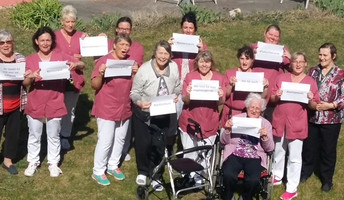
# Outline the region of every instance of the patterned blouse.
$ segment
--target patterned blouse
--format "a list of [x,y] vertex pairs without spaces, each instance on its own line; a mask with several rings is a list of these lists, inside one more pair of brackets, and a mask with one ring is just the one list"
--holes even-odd
[[333,110],[319,111],[313,111],[310,120],[311,123],[320,124],[331,124],[342,123],[343,119],[344,94],[344,71],[337,66],[335,66],[324,76],[321,72],[321,67],[322,66],[318,65],[313,67],[309,70],[307,74],[316,80],[318,84],[319,95],[321,101],[330,102],[334,102],[337,104],[337,108]]

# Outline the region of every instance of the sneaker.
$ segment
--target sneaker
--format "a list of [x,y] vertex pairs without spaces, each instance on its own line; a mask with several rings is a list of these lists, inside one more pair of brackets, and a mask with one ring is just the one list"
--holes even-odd
[[30,176],[30,177],[34,175],[34,174],[37,170],[37,168],[38,164],[36,163],[29,163],[29,164],[25,171],[24,170],[24,175],[26,176]]
[[153,180],[151,183],[153,190],[158,191],[158,192],[163,191],[164,188],[160,182]]
[[271,180],[274,186],[275,185],[276,186],[277,185],[281,185],[282,184],[282,180],[278,180],[274,177],[272,175]]
[[125,175],[121,172],[120,168],[118,168],[114,170],[107,170],[107,173],[114,176],[115,178],[115,179],[119,180],[123,180],[125,177]]
[[285,192],[280,196],[280,199],[285,200],[290,200],[296,197],[297,197],[297,191],[293,193]]
[[110,184],[110,183],[105,174],[99,175],[99,176],[94,174],[93,172],[92,177],[93,179],[97,181],[98,184],[103,185],[105,186]]
[[58,177],[61,173],[62,175],[62,170],[56,165],[58,164],[50,164],[48,168],[50,172],[50,176],[53,177]]
[[126,155],[124,161],[130,161],[131,159],[131,157],[129,153],[127,154]]
[[331,182],[330,184],[328,183],[326,183],[322,185],[321,190],[325,192],[329,192],[331,190],[332,186]]
[[147,177],[145,175],[139,174],[136,179],[136,183],[139,185],[146,185],[146,179]]

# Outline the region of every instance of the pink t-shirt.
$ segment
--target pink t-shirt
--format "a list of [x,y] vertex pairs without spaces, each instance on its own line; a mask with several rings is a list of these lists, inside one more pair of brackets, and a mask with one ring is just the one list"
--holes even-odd
[[[120,121],[129,118],[131,115],[131,102],[129,96],[132,84],[131,76],[126,77],[125,75],[120,77],[113,77],[103,78],[103,83],[100,89],[95,91],[95,99],[93,105],[91,114],[97,117],[108,120],[116,121]],[[110,53],[100,58],[96,63],[91,76],[91,80],[99,74],[99,68],[101,64],[106,64],[107,59],[115,59]]]
[[[143,52],[143,48],[141,44],[141,43],[132,40],[131,42],[132,42],[129,50],[127,54],[128,54],[128,56],[127,60],[135,60],[137,62],[138,66],[141,66],[143,62],[143,57],[144,53]],[[113,50],[113,46],[114,40],[108,40],[108,49],[109,51]]]
[[[28,95],[28,99],[27,104],[25,108],[25,113],[30,116],[34,118],[49,118],[60,117],[66,114],[66,108],[64,102],[64,93],[66,80],[61,79],[57,80],[50,80],[44,81],[35,79],[35,81],[31,84],[30,89]],[[36,52],[26,57],[26,66],[25,71],[30,70],[33,72],[40,68],[38,63],[42,61]],[[50,61],[63,61],[67,60],[70,61],[74,61],[73,58],[64,53],[53,50],[51,56]]]
[[[183,53],[179,52],[172,52],[172,61],[176,62],[177,66],[178,66],[179,73],[179,77],[181,80],[181,71],[183,60]],[[189,72],[192,72],[194,70],[194,66],[193,64],[195,57],[196,59],[197,53],[188,53],[187,55],[189,70]],[[207,50],[207,46],[206,45],[204,41],[203,43],[202,41],[204,50]]]
[[[70,44],[63,35],[61,31],[63,29],[59,29],[54,32],[56,36],[56,47],[55,49],[63,52],[72,57],[74,57],[74,54],[80,54],[80,44],[79,40],[84,32],[78,31],[76,30],[72,36],[71,39]],[[75,88],[79,90],[80,91],[85,84],[84,79],[83,71],[81,70],[73,70],[72,69],[71,74]]]
[[[191,135],[195,134],[194,126],[188,122],[188,117],[194,120],[200,124],[204,139],[205,138],[215,135],[219,127],[219,118],[218,101],[208,101],[194,100],[190,100],[189,105],[184,104],[179,120],[179,125],[181,129],[185,132],[189,133]],[[187,74],[184,80],[182,92],[182,95],[186,95],[186,89],[189,84],[193,80],[201,80],[200,72],[194,71]],[[213,75],[211,80],[219,80],[219,85],[223,90],[225,87],[223,75],[217,72],[213,71]],[[225,99],[225,93],[223,97]],[[196,135],[199,137],[201,135]]]
[[[308,134],[308,125],[307,111],[308,105],[303,103],[294,102],[288,101],[278,101],[273,113],[272,121],[273,133],[274,136],[281,137],[283,136],[284,131],[286,131],[285,136],[288,139],[303,139],[307,138]],[[307,75],[299,83],[306,84],[310,84],[310,90],[314,95],[313,100],[317,102],[321,101],[318,93],[317,84],[314,79]],[[282,82],[292,82],[290,73],[286,73],[277,77],[275,86],[273,84],[272,95],[276,95],[277,90],[281,88]]]
[[[227,120],[228,120],[229,116],[230,108],[232,108],[232,111],[231,116],[233,116],[241,113],[244,112],[245,107],[244,102],[250,92],[238,91],[233,91],[235,90],[234,86],[229,98],[227,98],[222,109],[221,113],[221,117],[220,124],[222,128]],[[230,68],[232,69],[227,69],[225,72],[224,79],[226,87],[229,83],[229,81],[230,77],[235,76],[236,76],[236,72],[240,69],[238,68]],[[253,68],[251,72],[255,72],[257,71]],[[265,77],[265,72],[264,75]]]

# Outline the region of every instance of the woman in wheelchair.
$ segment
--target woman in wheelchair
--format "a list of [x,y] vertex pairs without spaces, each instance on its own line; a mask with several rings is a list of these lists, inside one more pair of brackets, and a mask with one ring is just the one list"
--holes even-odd
[[238,174],[242,169],[244,172],[244,186],[242,196],[244,200],[251,200],[255,189],[259,183],[262,168],[266,168],[266,161],[267,157],[266,152],[271,152],[274,148],[274,144],[272,134],[272,127],[269,121],[260,116],[266,107],[266,101],[258,94],[250,93],[244,102],[247,112],[236,115],[236,117],[247,118],[260,118],[262,123],[261,127],[258,132],[260,136],[260,138],[255,137],[244,134],[238,134],[232,133],[232,128],[233,124],[232,119],[227,120],[224,127],[224,131],[221,135],[220,141],[225,144],[224,155],[224,162],[222,166],[225,190],[225,200],[229,200],[234,199],[233,192],[238,180]]

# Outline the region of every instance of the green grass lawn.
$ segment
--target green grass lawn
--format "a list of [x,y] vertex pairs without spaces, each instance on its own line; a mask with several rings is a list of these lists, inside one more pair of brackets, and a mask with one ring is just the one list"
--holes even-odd
[[[109,176],[111,185],[105,187],[97,184],[91,177],[93,164],[93,154],[97,139],[97,132],[96,119],[89,114],[94,97],[94,92],[90,86],[90,75],[93,68],[93,61],[89,58],[85,58],[86,66],[85,73],[86,85],[80,97],[77,109],[77,116],[74,128],[74,143],[75,149],[64,155],[61,167],[63,174],[57,178],[50,178],[47,164],[45,159],[38,171],[33,177],[25,177],[23,173],[27,166],[26,157],[23,155],[16,165],[19,171],[18,175],[12,176],[0,167],[0,200],[11,199],[49,199],[53,200],[58,199],[68,200],[73,199],[116,199],[121,200],[136,199],[135,193],[136,189],[135,179],[137,175],[134,150],[131,149],[130,154],[132,158],[129,162],[124,162],[121,168],[126,176],[126,180],[118,181]],[[305,51],[308,57],[308,66],[318,65],[317,55],[319,46],[325,42],[332,42],[337,46],[338,54],[336,63],[342,67],[344,63],[344,30],[344,20],[318,11],[310,11],[296,10],[284,14],[279,19],[282,31],[280,43],[287,45],[290,51]],[[237,67],[236,51],[243,45],[263,40],[263,33],[273,13],[265,15],[261,14],[246,19],[222,22],[206,25],[199,25],[198,33],[206,43],[208,48],[214,55],[220,73],[229,68]],[[344,152],[343,141],[343,132],[339,136],[337,164],[334,179],[334,187],[328,194],[320,191],[321,184],[318,178],[313,175],[307,182],[301,183],[298,189],[299,193],[297,199],[311,200],[326,199],[337,200],[344,199],[344,171],[343,156]],[[153,28],[144,28],[134,27],[132,38],[141,42],[144,48],[144,60],[147,61],[151,57],[154,45],[157,41],[171,37],[173,32],[180,32],[179,19],[174,23],[170,21]],[[15,50],[26,55],[33,53],[31,38],[35,30],[23,30],[16,28],[10,23],[7,10],[0,10],[0,28],[10,28],[15,38]],[[272,199],[278,199],[284,191],[284,186],[275,186]],[[150,199],[168,199],[165,192],[151,194]],[[181,199],[199,199],[204,195],[200,193],[186,195]],[[23,127],[22,137],[24,142],[27,135],[27,129]],[[89,26],[87,32],[94,35],[98,32]],[[26,147],[24,143],[20,153],[25,155]],[[108,33],[111,37],[114,33]]]

